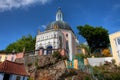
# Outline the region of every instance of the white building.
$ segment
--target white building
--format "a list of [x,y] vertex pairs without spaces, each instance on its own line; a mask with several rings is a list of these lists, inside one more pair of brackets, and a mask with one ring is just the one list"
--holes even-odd
[[58,9],[57,13],[56,14],[56,21],[54,21],[49,24],[48,25],[45,31],[43,32],[38,31],[38,35],[36,37],[36,44],[35,49],[37,50],[42,49],[42,55],[46,55],[51,53],[53,49],[58,49],[65,50],[66,54],[68,55],[70,60],[72,60],[72,56],[77,53],[77,49],[76,46],[78,46],[79,42],[76,37],[73,31],[69,25],[64,21],[63,20],[63,14],[61,10],[62,9]]
[[25,69],[24,64],[20,63],[17,63],[6,60],[5,62],[4,60],[4,62],[0,64],[0,80],[28,80],[28,76],[29,76]]

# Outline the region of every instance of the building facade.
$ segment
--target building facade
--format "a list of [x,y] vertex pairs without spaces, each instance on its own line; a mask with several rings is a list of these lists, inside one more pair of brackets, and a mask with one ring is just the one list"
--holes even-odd
[[119,32],[115,32],[115,33],[109,35],[111,46],[112,50],[113,58],[116,62],[117,65],[120,65],[120,30]]
[[35,48],[36,50],[40,50],[41,48],[42,55],[52,54],[50,53],[54,52],[51,50],[55,49],[53,50],[58,49],[65,50],[65,54],[67,54],[68,55],[70,60],[72,60],[72,56],[77,53],[77,49],[76,46],[78,46],[79,42],[76,37],[73,31],[69,25],[64,21],[63,20],[63,14],[61,10],[62,9],[58,9],[57,13],[56,14],[56,21],[54,21],[49,24],[48,25],[45,31],[43,32],[38,31],[38,35],[36,37],[36,44]]
[[19,58],[23,58],[24,57],[24,53],[22,52],[20,53],[0,53],[0,62],[4,62],[2,61],[8,60],[14,62],[15,62],[15,60]]
[[29,75],[26,71],[23,63],[16,63],[11,61],[5,60],[2,64],[1,62],[0,69],[0,80],[28,80]]

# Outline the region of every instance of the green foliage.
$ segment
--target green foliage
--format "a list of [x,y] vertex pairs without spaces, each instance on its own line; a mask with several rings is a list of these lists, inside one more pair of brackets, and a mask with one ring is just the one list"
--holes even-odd
[[34,49],[35,45],[35,41],[36,41],[34,36],[34,38],[30,35],[26,35],[28,36],[22,36],[22,38],[21,38],[15,42],[8,45],[5,50],[7,52],[13,52],[11,51],[15,50],[15,52],[22,52],[25,47],[26,52],[27,51],[35,50]]
[[115,65],[115,59],[110,60],[113,62],[111,63]]
[[84,80],[91,80],[89,76],[85,76]]
[[[93,70],[94,72],[93,73],[98,78],[98,80],[120,80],[120,68],[118,67],[115,68],[115,66],[114,67],[111,67],[112,66],[112,64],[104,65],[103,66],[99,66],[99,67],[96,66],[96,67],[93,67]],[[111,68],[110,68],[111,67]]]
[[81,58],[82,59],[86,57],[84,54],[80,53],[78,54],[77,55],[76,53],[75,58]]
[[39,70],[40,68],[39,64],[38,63],[38,59],[35,63],[36,69]]
[[4,50],[0,50],[0,53],[5,52]]
[[78,26],[77,29],[79,30],[79,34],[83,36],[86,40],[91,50],[91,52],[96,52],[96,51],[100,52],[101,49],[106,48],[109,46],[109,41],[108,30],[105,29],[101,27],[94,27],[89,25],[85,25],[83,26]]
[[27,66],[30,67],[32,66],[32,63],[28,63]]
[[52,55],[53,57],[58,59],[65,60],[68,58],[66,56],[62,56],[59,51],[55,51]]
[[55,58],[60,59],[61,59],[62,56],[61,55],[59,51],[55,51],[52,56]]
[[28,78],[28,80],[34,80],[32,78]]
[[90,54],[90,50],[89,46],[84,44],[80,44],[79,48],[80,46],[80,48],[84,48],[86,52],[86,54]]

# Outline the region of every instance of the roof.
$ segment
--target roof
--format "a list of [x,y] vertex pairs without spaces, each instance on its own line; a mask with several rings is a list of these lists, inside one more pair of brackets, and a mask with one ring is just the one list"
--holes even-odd
[[60,29],[73,30],[71,28],[66,22],[62,21],[54,21],[49,24],[48,25],[46,29],[46,30],[50,30],[55,28],[55,26],[58,26],[59,30]]
[[26,71],[23,63],[17,63],[6,60],[4,62],[0,64],[0,72],[10,74],[14,74],[24,76],[28,76],[28,73]]

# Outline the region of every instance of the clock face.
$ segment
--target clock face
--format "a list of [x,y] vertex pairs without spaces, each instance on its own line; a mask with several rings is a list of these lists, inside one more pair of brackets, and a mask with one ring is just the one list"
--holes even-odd
[[57,30],[59,28],[58,25],[54,25],[54,29]]

